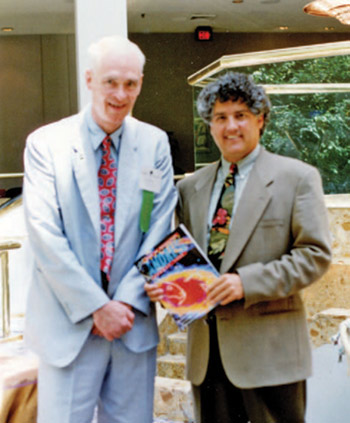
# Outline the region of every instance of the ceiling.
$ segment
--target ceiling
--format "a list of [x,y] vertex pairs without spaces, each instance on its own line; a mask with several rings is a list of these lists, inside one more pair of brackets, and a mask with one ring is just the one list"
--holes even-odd
[[[276,32],[280,31],[293,32],[323,32],[327,31],[340,32],[350,32],[350,26],[340,24],[336,19],[310,16],[303,12],[303,7],[309,0],[243,0],[243,3],[232,3],[238,0],[128,0],[128,31],[145,33],[162,32],[193,32],[196,27],[202,25],[210,25],[214,32]],[[74,33],[74,0],[0,0],[0,28],[10,26],[16,29],[10,35],[31,34],[41,34],[54,33],[59,34]],[[4,35],[9,33],[0,33]]]

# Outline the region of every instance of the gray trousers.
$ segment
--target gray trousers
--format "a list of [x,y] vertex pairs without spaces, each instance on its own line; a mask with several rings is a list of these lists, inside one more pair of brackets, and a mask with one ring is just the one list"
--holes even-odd
[[156,348],[140,353],[134,353],[127,349],[120,340],[108,341],[103,338],[90,334],[84,346],[75,360],[67,367],[59,368],[43,362],[39,362],[38,389],[38,423],[91,423],[96,406],[98,407],[97,418],[98,423],[153,423],[153,402],[156,359]]

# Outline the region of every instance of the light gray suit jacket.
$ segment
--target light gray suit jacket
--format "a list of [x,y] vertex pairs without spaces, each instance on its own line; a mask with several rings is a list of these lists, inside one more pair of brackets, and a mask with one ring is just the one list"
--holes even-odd
[[[28,137],[25,153],[24,205],[27,226],[35,264],[28,296],[25,337],[29,345],[42,359],[55,366],[66,366],[77,356],[92,328],[92,313],[106,303],[110,298],[131,304],[135,311],[134,328],[123,336],[122,340],[129,349],[136,352],[148,350],[158,343],[158,335],[154,309],[144,291],[144,280],[133,264],[136,259],[147,252],[170,231],[171,220],[176,201],[176,191],[174,187],[170,151],[166,134],[159,129],[130,117],[126,118],[120,146],[118,164],[114,262],[107,296],[101,287],[100,274],[100,213],[96,163],[93,150],[82,130],[83,112],[38,129]],[[142,168],[157,168],[163,172],[161,192],[155,195],[150,227],[146,235],[141,232],[139,222],[142,192],[139,186]]]
[[[311,374],[311,356],[304,309],[298,292],[321,276],[328,268],[331,258],[329,229],[320,176],[316,169],[300,161],[272,154],[262,149],[250,174],[234,218],[220,272],[239,272],[244,288],[245,299],[216,309],[220,353],[225,371],[232,383],[241,388],[249,388],[290,383],[304,379]],[[178,214],[180,221],[185,224],[203,249],[207,250],[207,210],[218,167],[218,162],[202,169],[178,184],[179,196]],[[204,318],[193,323],[189,330],[188,355],[188,376],[194,385],[200,385],[205,377],[209,354],[209,330]]]

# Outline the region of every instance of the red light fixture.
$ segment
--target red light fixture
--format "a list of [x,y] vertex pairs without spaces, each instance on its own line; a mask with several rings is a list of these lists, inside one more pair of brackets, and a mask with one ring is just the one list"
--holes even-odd
[[212,28],[209,26],[198,26],[195,30],[195,39],[198,41],[212,41],[213,37],[213,35]]

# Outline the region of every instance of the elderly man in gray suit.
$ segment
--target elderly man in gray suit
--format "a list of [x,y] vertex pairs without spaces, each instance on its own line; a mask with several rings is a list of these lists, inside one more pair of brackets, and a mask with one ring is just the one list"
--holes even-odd
[[86,83],[92,94],[92,102],[80,113],[38,129],[28,137],[25,154],[24,206],[29,236],[35,259],[35,264],[28,297],[25,337],[29,345],[40,357],[38,423],[91,423],[96,405],[98,405],[98,423],[152,423],[154,380],[158,337],[155,309],[143,289],[144,280],[134,265],[135,260],[147,252],[169,232],[177,197],[174,185],[169,143],[164,131],[129,116],[141,90],[145,58],[139,47],[125,38],[115,36],[103,38],[90,46],[90,67],[86,72]]
[[[209,299],[218,305],[210,315],[191,324],[188,337],[187,374],[192,383],[196,400],[197,423],[304,423],[306,403],[306,378],[311,374],[311,355],[304,310],[299,291],[312,283],[326,271],[331,260],[330,237],[320,175],[316,169],[300,161],[272,154],[258,144],[269,117],[270,103],[262,87],[257,86],[249,75],[229,72],[204,88],[197,99],[197,108],[200,116],[209,125],[211,134],[222,155],[220,162],[206,166],[178,184],[179,197],[178,212],[179,221],[186,225],[202,248],[206,250],[221,275],[209,288]],[[151,300],[159,300],[162,294],[158,289],[147,287]]]

